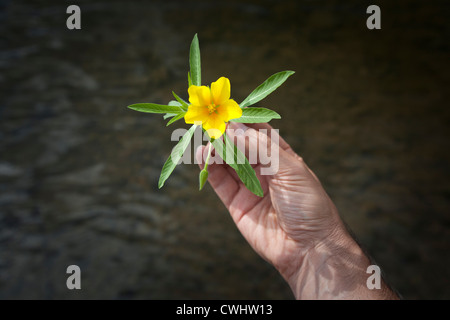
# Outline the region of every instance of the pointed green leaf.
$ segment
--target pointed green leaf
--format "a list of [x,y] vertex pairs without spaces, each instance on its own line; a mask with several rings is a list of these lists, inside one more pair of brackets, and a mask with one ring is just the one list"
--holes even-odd
[[176,116],[177,114],[172,113],[168,113],[164,115],[163,118],[165,120],[172,117]]
[[167,126],[168,126],[174,122],[178,120],[183,118],[185,116],[186,112],[181,112],[183,113],[180,113],[176,115],[171,119],[170,119],[166,125]]
[[190,64],[190,74],[191,80],[193,85],[200,86],[201,84],[201,66],[200,51],[198,37],[196,33],[191,43],[190,50],[189,60]]
[[184,111],[187,111],[188,107],[188,103],[182,99],[173,91],[172,92],[172,93],[176,100],[180,103],[182,108],[183,108]]
[[208,178],[208,171],[206,169],[202,169],[199,175],[199,190],[202,190]]
[[282,71],[271,76],[253,91],[240,105],[241,108],[244,108],[254,104],[260,101],[266,97],[275,90],[282,84],[286,81],[288,77],[295,73],[294,71]]
[[263,191],[260,182],[257,177],[255,171],[248,161],[244,154],[236,147],[225,133],[224,136],[225,143],[220,139],[215,139],[212,143],[216,151],[227,164],[235,170],[240,179],[247,188],[257,196],[262,197],[263,195]]
[[180,107],[180,111],[181,109],[181,105],[182,107],[181,103],[175,100],[170,100],[172,101],[169,101],[168,105],[171,106],[176,106]]
[[182,106],[181,103],[175,100],[171,100],[168,104],[170,106],[176,106],[180,109],[175,113],[168,113],[163,116],[164,120],[165,120],[172,117],[176,116],[180,113],[181,113],[185,111]]
[[242,109],[242,115],[241,117],[236,119],[230,120],[231,122],[248,123],[263,123],[271,121],[273,119],[281,119],[281,116],[276,112],[272,110],[264,108],[260,108],[252,107],[250,108],[246,108]]
[[190,74],[190,72],[188,72],[188,87],[192,86],[193,85],[192,82]]
[[183,136],[178,143],[172,150],[171,154],[165,163],[162,169],[158,184],[158,187],[161,188],[169,177],[175,168],[185,151],[188,146],[193,135],[197,125],[193,125]]
[[137,103],[139,104],[134,104],[127,107],[136,111],[151,113],[176,113],[176,114],[183,110],[180,109],[180,106],[161,105],[157,104],[149,103]]
[[167,104],[170,106],[177,106],[179,108],[178,112],[183,112],[188,110],[184,108],[181,102],[175,101],[176,100],[172,100]]

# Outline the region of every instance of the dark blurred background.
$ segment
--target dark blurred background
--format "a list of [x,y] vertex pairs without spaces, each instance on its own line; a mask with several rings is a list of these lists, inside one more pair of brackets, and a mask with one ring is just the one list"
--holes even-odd
[[[450,299],[450,243],[449,68],[449,1],[350,1],[332,0],[300,1],[1,1],[0,13],[0,299],[28,298],[53,299],[89,298],[105,299],[267,299],[293,299],[290,290],[275,270],[255,254],[236,229],[227,212],[210,187],[198,192],[198,167],[186,164],[177,168],[162,190],[156,188],[160,170],[174,144],[169,140],[173,127],[166,128],[161,116],[130,111],[126,106],[138,102],[168,103],[172,90],[187,99],[188,47],[195,33],[199,35],[202,57],[203,84],[208,84],[223,75],[231,79],[233,98],[240,101],[271,74],[284,70],[297,71],[281,88],[258,105],[276,110],[283,119],[271,122],[316,173],[354,234],[385,272],[388,282],[407,299]],[[66,286],[66,267],[73,264],[81,267],[82,290],[69,291]],[[380,5],[382,30],[366,29],[366,7],[371,4]],[[67,5],[76,3],[81,9],[81,30],[66,29]]]

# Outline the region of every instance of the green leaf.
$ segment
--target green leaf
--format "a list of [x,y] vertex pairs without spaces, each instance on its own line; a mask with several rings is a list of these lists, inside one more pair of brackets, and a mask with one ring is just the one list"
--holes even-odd
[[188,87],[192,86],[192,82],[190,74],[190,72],[188,72]]
[[271,76],[254,90],[240,105],[241,108],[244,108],[254,104],[260,101],[266,97],[275,90],[282,84],[286,81],[288,77],[295,73],[294,71],[282,71]]
[[180,102],[173,100],[172,100],[167,104],[170,106],[176,106],[180,109],[176,112],[178,113],[168,113],[163,116],[164,120],[165,120],[172,117],[177,116],[179,114],[184,112],[185,111],[182,106]]
[[202,170],[199,175],[199,190],[202,190],[208,178],[208,172],[205,167],[205,169]]
[[169,101],[168,105],[171,106],[176,106],[180,107],[180,111],[181,109],[181,105],[182,107],[181,103],[175,100],[170,100],[172,101]]
[[175,98],[180,104],[184,111],[187,111],[188,107],[188,103],[182,99],[173,91],[172,92],[172,93]]
[[183,136],[178,143],[172,150],[171,154],[165,163],[162,169],[158,184],[158,187],[161,188],[169,177],[175,168],[185,151],[188,146],[193,135],[197,125],[193,125]]
[[184,112],[180,113],[176,115],[170,120],[169,121],[166,125],[167,126],[168,126],[174,122],[184,117],[186,113],[187,112]]
[[193,85],[200,86],[201,86],[201,68],[200,51],[198,38],[196,33],[191,43],[190,50],[189,60],[190,66],[190,74],[191,80]]
[[249,108],[244,108],[242,111],[242,115],[241,117],[236,119],[230,120],[231,122],[248,123],[263,123],[271,121],[273,119],[281,119],[281,116],[276,112],[272,110],[264,108],[260,108],[253,107]]
[[164,115],[163,118],[165,120],[172,117],[176,116],[178,114],[168,113]]
[[144,112],[149,113],[175,113],[177,114],[182,111],[180,107],[180,106],[161,105],[157,104],[149,103],[137,103],[139,104],[134,104],[127,107],[136,111]]
[[212,143],[216,151],[227,164],[235,170],[240,179],[247,188],[257,196],[262,197],[263,195],[263,191],[260,182],[257,177],[255,171],[248,161],[244,154],[236,147],[226,134],[224,134],[225,148],[224,147],[224,142],[220,139],[214,140]]

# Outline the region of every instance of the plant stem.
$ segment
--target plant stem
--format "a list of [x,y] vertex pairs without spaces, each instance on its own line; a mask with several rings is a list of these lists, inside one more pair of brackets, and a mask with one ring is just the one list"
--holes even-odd
[[207,169],[211,153],[212,145],[211,141],[210,143],[208,153],[207,160],[206,158],[204,169],[202,169],[207,171]]

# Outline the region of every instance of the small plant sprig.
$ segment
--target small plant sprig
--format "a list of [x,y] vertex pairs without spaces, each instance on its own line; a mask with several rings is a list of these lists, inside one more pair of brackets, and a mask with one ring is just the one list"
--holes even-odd
[[[136,103],[127,107],[140,112],[165,114],[163,119],[169,119],[167,126],[183,118],[187,124],[193,124],[173,149],[171,154],[163,166],[157,187],[162,187],[173,171],[187,148],[197,126],[201,126],[208,135],[210,143],[208,154],[205,164],[199,175],[199,189],[202,189],[208,178],[208,165],[211,153],[211,145],[215,148],[216,152],[227,164],[235,170],[240,179],[247,188],[256,195],[262,197],[263,190],[254,170],[243,153],[233,143],[225,132],[227,122],[252,123],[264,123],[276,119],[281,119],[280,115],[272,110],[264,108],[250,107],[266,97],[286,81],[295,72],[291,71],[282,71],[271,76],[254,90],[239,105],[230,97],[231,89],[230,80],[222,76],[209,87],[201,85],[201,64],[199,43],[197,33],[191,42],[189,58],[190,70],[188,74],[188,85],[189,103],[179,97],[176,93],[172,92],[175,99],[167,105],[148,103]],[[242,163],[236,163],[235,159],[243,159]]]

